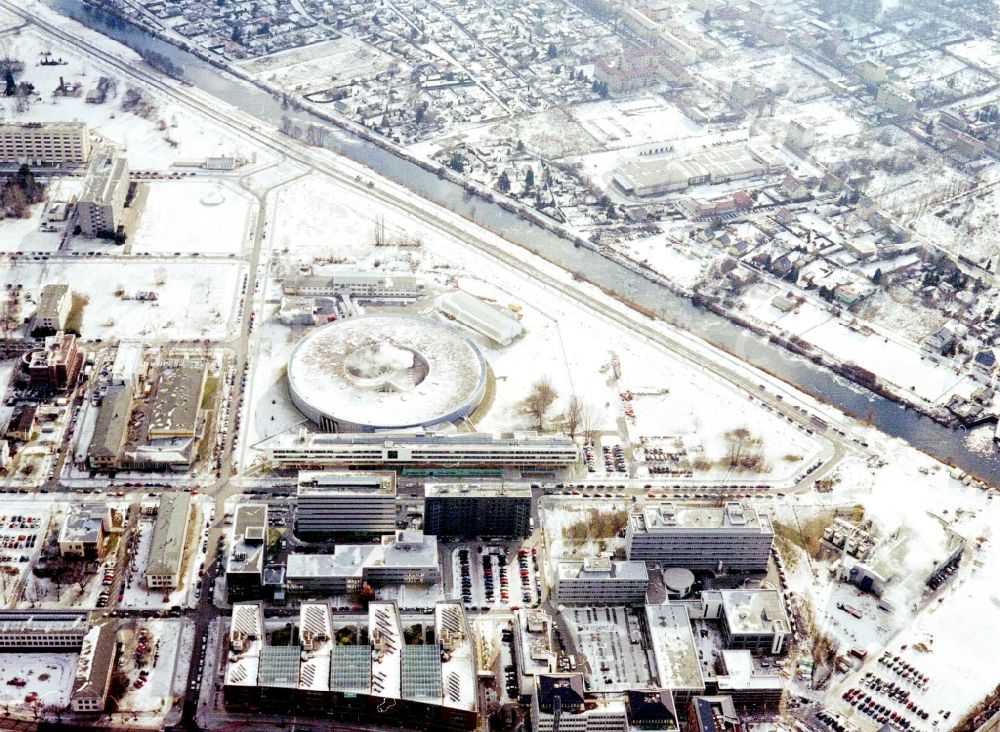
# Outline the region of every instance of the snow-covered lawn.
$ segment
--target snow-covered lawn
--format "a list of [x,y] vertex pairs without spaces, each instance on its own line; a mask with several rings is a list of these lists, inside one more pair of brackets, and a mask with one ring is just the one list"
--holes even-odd
[[[130,338],[191,340],[225,338],[232,319],[242,265],[235,261],[156,260],[151,258],[122,260],[90,259],[85,261],[61,260],[12,262],[0,268],[0,285],[21,284],[37,303],[43,285],[61,283],[68,284],[74,293],[87,299],[83,306],[81,332],[85,338]],[[157,301],[126,300],[114,294],[119,289],[125,297],[148,291],[157,293]]]
[[[68,704],[79,655],[70,653],[2,653],[0,657],[0,708],[21,709],[26,708],[25,697],[35,693],[44,707],[65,708]],[[8,684],[12,679],[19,679],[27,682],[25,686],[21,687]]]
[[139,227],[133,237],[132,251],[171,255],[175,252],[207,254],[238,254],[246,247],[250,223],[251,201],[246,193],[227,183],[193,179],[149,183],[150,190],[139,219]]

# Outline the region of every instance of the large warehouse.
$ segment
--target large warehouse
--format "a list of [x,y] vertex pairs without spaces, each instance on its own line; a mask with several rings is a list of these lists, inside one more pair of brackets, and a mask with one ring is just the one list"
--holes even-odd
[[462,419],[474,411],[485,393],[487,374],[486,363],[477,346],[451,326],[423,317],[393,314],[361,316],[324,325],[307,334],[294,348],[288,363],[288,381],[292,401],[303,414],[326,431],[359,432],[427,426]]

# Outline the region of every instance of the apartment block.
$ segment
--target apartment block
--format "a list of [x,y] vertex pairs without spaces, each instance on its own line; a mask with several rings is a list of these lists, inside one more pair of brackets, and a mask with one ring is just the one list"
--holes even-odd
[[87,127],[81,123],[29,123],[25,124],[8,124],[0,125],[0,164],[26,164],[43,165],[68,164],[84,164],[90,156],[91,148]]

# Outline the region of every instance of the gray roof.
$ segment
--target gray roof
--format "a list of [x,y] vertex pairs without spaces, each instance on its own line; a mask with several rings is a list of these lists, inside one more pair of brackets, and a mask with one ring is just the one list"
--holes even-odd
[[178,572],[182,560],[192,496],[186,493],[166,493],[161,496],[150,552],[150,560],[144,572],[148,575],[171,575]]
[[196,430],[206,373],[206,363],[202,360],[182,360],[166,367],[159,380],[149,419],[149,432],[151,436],[160,434],[173,435],[193,435]]
[[36,313],[36,318],[57,319],[60,315],[60,307],[63,298],[67,295],[70,287],[66,284],[51,284],[43,287],[40,295],[39,302]]
[[132,403],[131,387],[123,386],[109,388],[99,410],[92,439],[88,448],[88,457],[119,457],[126,439]]

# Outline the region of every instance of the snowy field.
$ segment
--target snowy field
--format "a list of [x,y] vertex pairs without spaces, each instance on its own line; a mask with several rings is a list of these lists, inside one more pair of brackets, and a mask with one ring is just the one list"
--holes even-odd
[[[25,697],[34,693],[43,707],[63,708],[68,705],[79,654],[63,653],[2,653],[0,657],[0,708],[21,709],[26,708]],[[23,686],[16,686],[8,684],[13,678],[28,682]]]
[[622,147],[652,143],[667,143],[671,140],[686,140],[704,133],[704,129],[692,121],[677,108],[655,95],[650,94],[624,101],[603,101],[579,105],[570,110],[574,118],[602,147]]
[[[905,576],[909,566],[924,566],[928,559],[940,559],[944,549],[929,542],[937,516],[966,539],[967,547],[957,574],[934,595],[924,599],[920,583],[906,583],[902,588],[911,599],[891,613],[875,610],[872,598],[861,596],[853,587],[837,585],[829,576],[827,563],[806,557],[800,549],[785,558],[789,589],[806,598],[813,609],[817,629],[837,639],[843,650],[853,646],[870,651],[868,662],[846,677],[836,676],[828,696],[845,713],[850,708],[840,701],[840,694],[871,670],[886,676],[876,660],[884,644],[894,654],[900,654],[932,678],[927,690],[917,692],[916,701],[933,715],[931,722],[938,723],[937,710],[952,710],[951,725],[997,683],[992,661],[1000,651],[1000,640],[995,633],[969,632],[969,628],[1000,627],[1000,546],[995,529],[995,510],[985,491],[956,481],[945,467],[892,439],[872,433],[873,448],[882,453],[884,460],[845,459],[834,475],[835,484],[831,494],[811,494],[771,504],[776,522],[803,524],[835,507],[863,506],[865,520],[871,520],[880,535],[911,534],[910,549],[898,571]],[[862,618],[857,620],[835,606],[842,601],[862,611]],[[871,720],[855,712],[852,718],[866,729],[873,729]]]
[[132,253],[172,254],[178,252],[185,254],[239,254],[247,246],[251,222],[252,201],[246,193],[227,183],[201,180],[149,182],[149,193],[140,216],[138,229],[133,236]]
[[[12,57],[26,59],[27,66],[23,79],[34,84],[42,97],[23,112],[17,112],[13,98],[0,98],[5,122],[40,122],[78,120],[87,122],[91,130],[119,146],[127,156],[131,170],[166,169],[181,159],[197,159],[209,156],[234,156],[249,160],[256,159],[257,150],[253,144],[219,128],[212,123],[149,93],[156,109],[146,119],[121,111],[121,103],[128,86],[124,81],[117,84],[117,89],[103,105],[86,104],[85,97],[101,75],[115,79],[116,75],[92,59],[75,55],[71,49],[33,30],[5,37],[5,45]],[[68,85],[78,82],[83,86],[80,97],[53,97],[50,92],[58,86],[60,75]],[[50,50],[53,56],[67,61],[65,65],[39,66],[35,61],[43,50]]]
[[932,404],[947,400],[951,394],[969,392],[975,386],[967,377],[954,369],[932,361],[916,344],[896,337],[889,339],[878,333],[868,334],[849,328],[843,320],[808,301],[789,313],[781,312],[771,304],[772,299],[781,293],[783,289],[770,285],[757,285],[743,297],[748,313],[760,322],[776,326],[786,333],[797,336],[844,362],[854,363],[876,374],[882,379]]
[[[234,309],[241,266],[238,262],[153,260],[89,260],[51,259],[47,261],[16,261],[0,268],[0,285],[21,284],[37,300],[44,284],[68,283],[73,292],[87,298],[82,313],[81,334],[86,338],[132,338],[190,340],[195,339],[222,339],[226,337]],[[113,293],[120,288],[124,295],[145,291],[157,292],[158,299],[154,302],[121,299]]]
[[394,64],[393,58],[373,46],[352,38],[346,36],[336,39],[236,63],[245,71],[264,81],[305,93],[324,90],[344,83],[348,80],[360,80],[372,78]]

